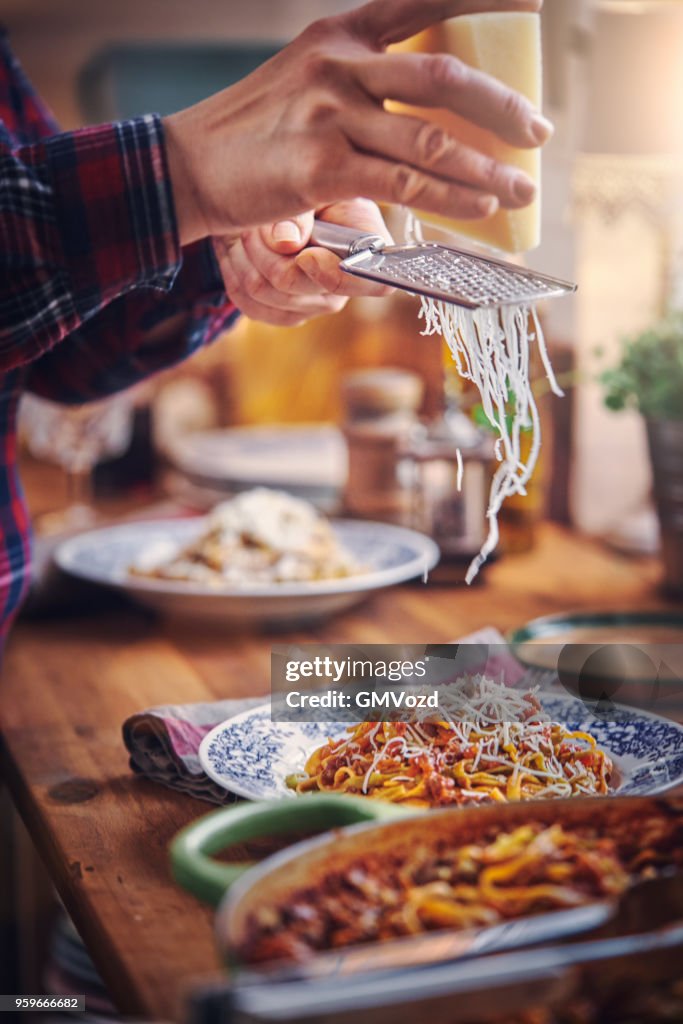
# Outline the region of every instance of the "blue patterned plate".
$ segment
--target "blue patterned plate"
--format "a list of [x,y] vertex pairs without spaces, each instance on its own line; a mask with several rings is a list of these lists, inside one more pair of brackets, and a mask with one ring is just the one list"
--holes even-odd
[[71,538],[58,547],[54,558],[62,570],[81,579],[122,590],[138,602],[166,613],[209,620],[222,625],[230,623],[284,626],[314,621],[347,609],[375,591],[426,575],[439,559],[439,548],[429,537],[402,527],[366,521],[332,520],[332,527],[343,545],[366,570],[350,577],[314,581],[249,585],[212,586],[201,583],[132,576],[129,570],[150,547],[164,545],[170,554],[195,539],[205,527],[205,519],[197,517],[192,519],[133,522],[91,531]]
[[[330,738],[343,736],[348,723],[320,722],[285,723],[272,721],[269,702],[232,717],[212,730],[203,740],[199,752],[200,763],[207,775],[219,785],[239,796],[255,800],[295,796],[285,783],[286,776],[302,770],[310,752]],[[589,732],[613,758],[620,777],[614,793],[620,795],[648,795],[662,792],[683,782],[683,726],[655,715],[626,708],[616,708],[610,714],[610,722],[601,721],[576,697],[543,695],[542,702],[544,709],[554,720],[562,722],[568,729]]]

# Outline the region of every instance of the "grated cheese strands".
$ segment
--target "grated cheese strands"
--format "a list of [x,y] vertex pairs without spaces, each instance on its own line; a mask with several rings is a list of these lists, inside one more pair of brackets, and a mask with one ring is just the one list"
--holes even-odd
[[407,242],[411,244],[422,243],[424,239],[421,222],[410,208],[403,207],[404,221],[404,236]]
[[[422,297],[420,315],[424,322],[423,335],[439,335],[445,339],[459,374],[474,384],[479,392],[484,413],[498,434],[495,445],[495,455],[500,464],[492,479],[487,512],[488,534],[479,553],[473,560],[465,577],[469,585],[497,545],[499,537],[498,516],[505,499],[514,495],[524,495],[537,461],[541,443],[540,420],[530,381],[530,345],[535,342],[552,391],[559,396],[563,394],[555,379],[540,325],[535,309],[526,305],[471,310],[445,302]],[[521,455],[522,433],[525,429],[531,433],[531,449],[525,461]],[[462,482],[459,460],[458,479]]]
[[[534,691],[521,691],[479,674],[442,686],[437,719],[428,709],[413,722],[380,721],[349,726],[347,739],[332,740],[312,753],[305,766],[306,778],[297,777],[296,789],[301,793],[312,790],[360,792],[370,797],[440,805],[472,799],[532,799],[536,797],[567,797],[575,793],[594,795],[606,792],[613,765],[607,753],[598,749],[591,735],[571,731],[551,718],[540,707]],[[410,692],[419,693],[421,687],[413,687]]]

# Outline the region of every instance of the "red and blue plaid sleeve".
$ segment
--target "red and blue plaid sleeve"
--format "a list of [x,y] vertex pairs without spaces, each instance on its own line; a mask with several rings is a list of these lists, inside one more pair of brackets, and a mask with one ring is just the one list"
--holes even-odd
[[[238,313],[226,297],[210,241],[180,251],[160,120],[153,116],[59,136],[56,122],[31,86],[0,27],[0,159],[2,178],[0,203],[0,371],[30,363],[27,385],[53,401],[82,402],[109,394],[187,356],[227,328]],[[148,345],[148,331],[182,313],[183,326],[161,344]]]
[[[118,327],[134,327],[129,336],[121,338],[111,355],[116,362],[126,344],[140,355],[138,377],[148,371],[144,363],[140,333],[135,323],[155,315],[149,292],[141,302],[140,291],[154,289],[158,301],[175,292],[169,306],[175,311],[209,299],[201,296],[202,275],[192,268],[197,256],[191,256],[188,271],[181,280],[182,253],[178,243],[173,204],[159,117],[149,116],[64,134],[14,149],[0,140],[0,175],[3,181],[0,203],[0,261],[4,264],[0,287],[0,373],[36,360],[76,331],[84,331],[81,344],[99,345],[94,318],[111,303],[131,296],[134,306],[129,316],[122,308],[112,317]],[[214,271],[211,306],[219,317],[222,302],[224,320],[235,313],[217,287]],[[103,322],[100,359],[106,359],[106,347],[112,339]],[[200,263],[209,259],[205,247]],[[196,346],[196,330],[189,349]]]
[[[104,397],[131,386],[141,379],[181,361],[228,329],[239,314],[226,298],[211,243],[206,240],[183,250],[183,262],[170,293],[166,295],[140,291],[115,300],[61,343],[31,365],[26,384],[29,390],[47,399],[68,404],[76,404]],[[148,341],[156,326],[177,322],[174,332],[166,332],[163,343]]]

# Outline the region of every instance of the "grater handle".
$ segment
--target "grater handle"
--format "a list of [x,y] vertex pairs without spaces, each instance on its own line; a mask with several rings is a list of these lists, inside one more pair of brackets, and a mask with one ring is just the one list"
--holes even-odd
[[359,234],[359,230],[315,219],[310,244],[325,248],[344,258],[364,250],[378,251],[387,244],[384,238],[376,234]]

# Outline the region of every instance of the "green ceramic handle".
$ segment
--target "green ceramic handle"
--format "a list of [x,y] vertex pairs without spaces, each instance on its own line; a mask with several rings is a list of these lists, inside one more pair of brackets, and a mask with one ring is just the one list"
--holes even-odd
[[214,905],[218,903],[225,892],[251,865],[247,863],[230,864],[217,861],[211,856],[239,842],[300,831],[319,831],[364,822],[386,820],[407,814],[407,808],[362,797],[320,794],[312,794],[290,799],[253,803],[248,802],[213,812],[186,827],[172,841],[170,851],[173,876],[178,883],[199,898]]

